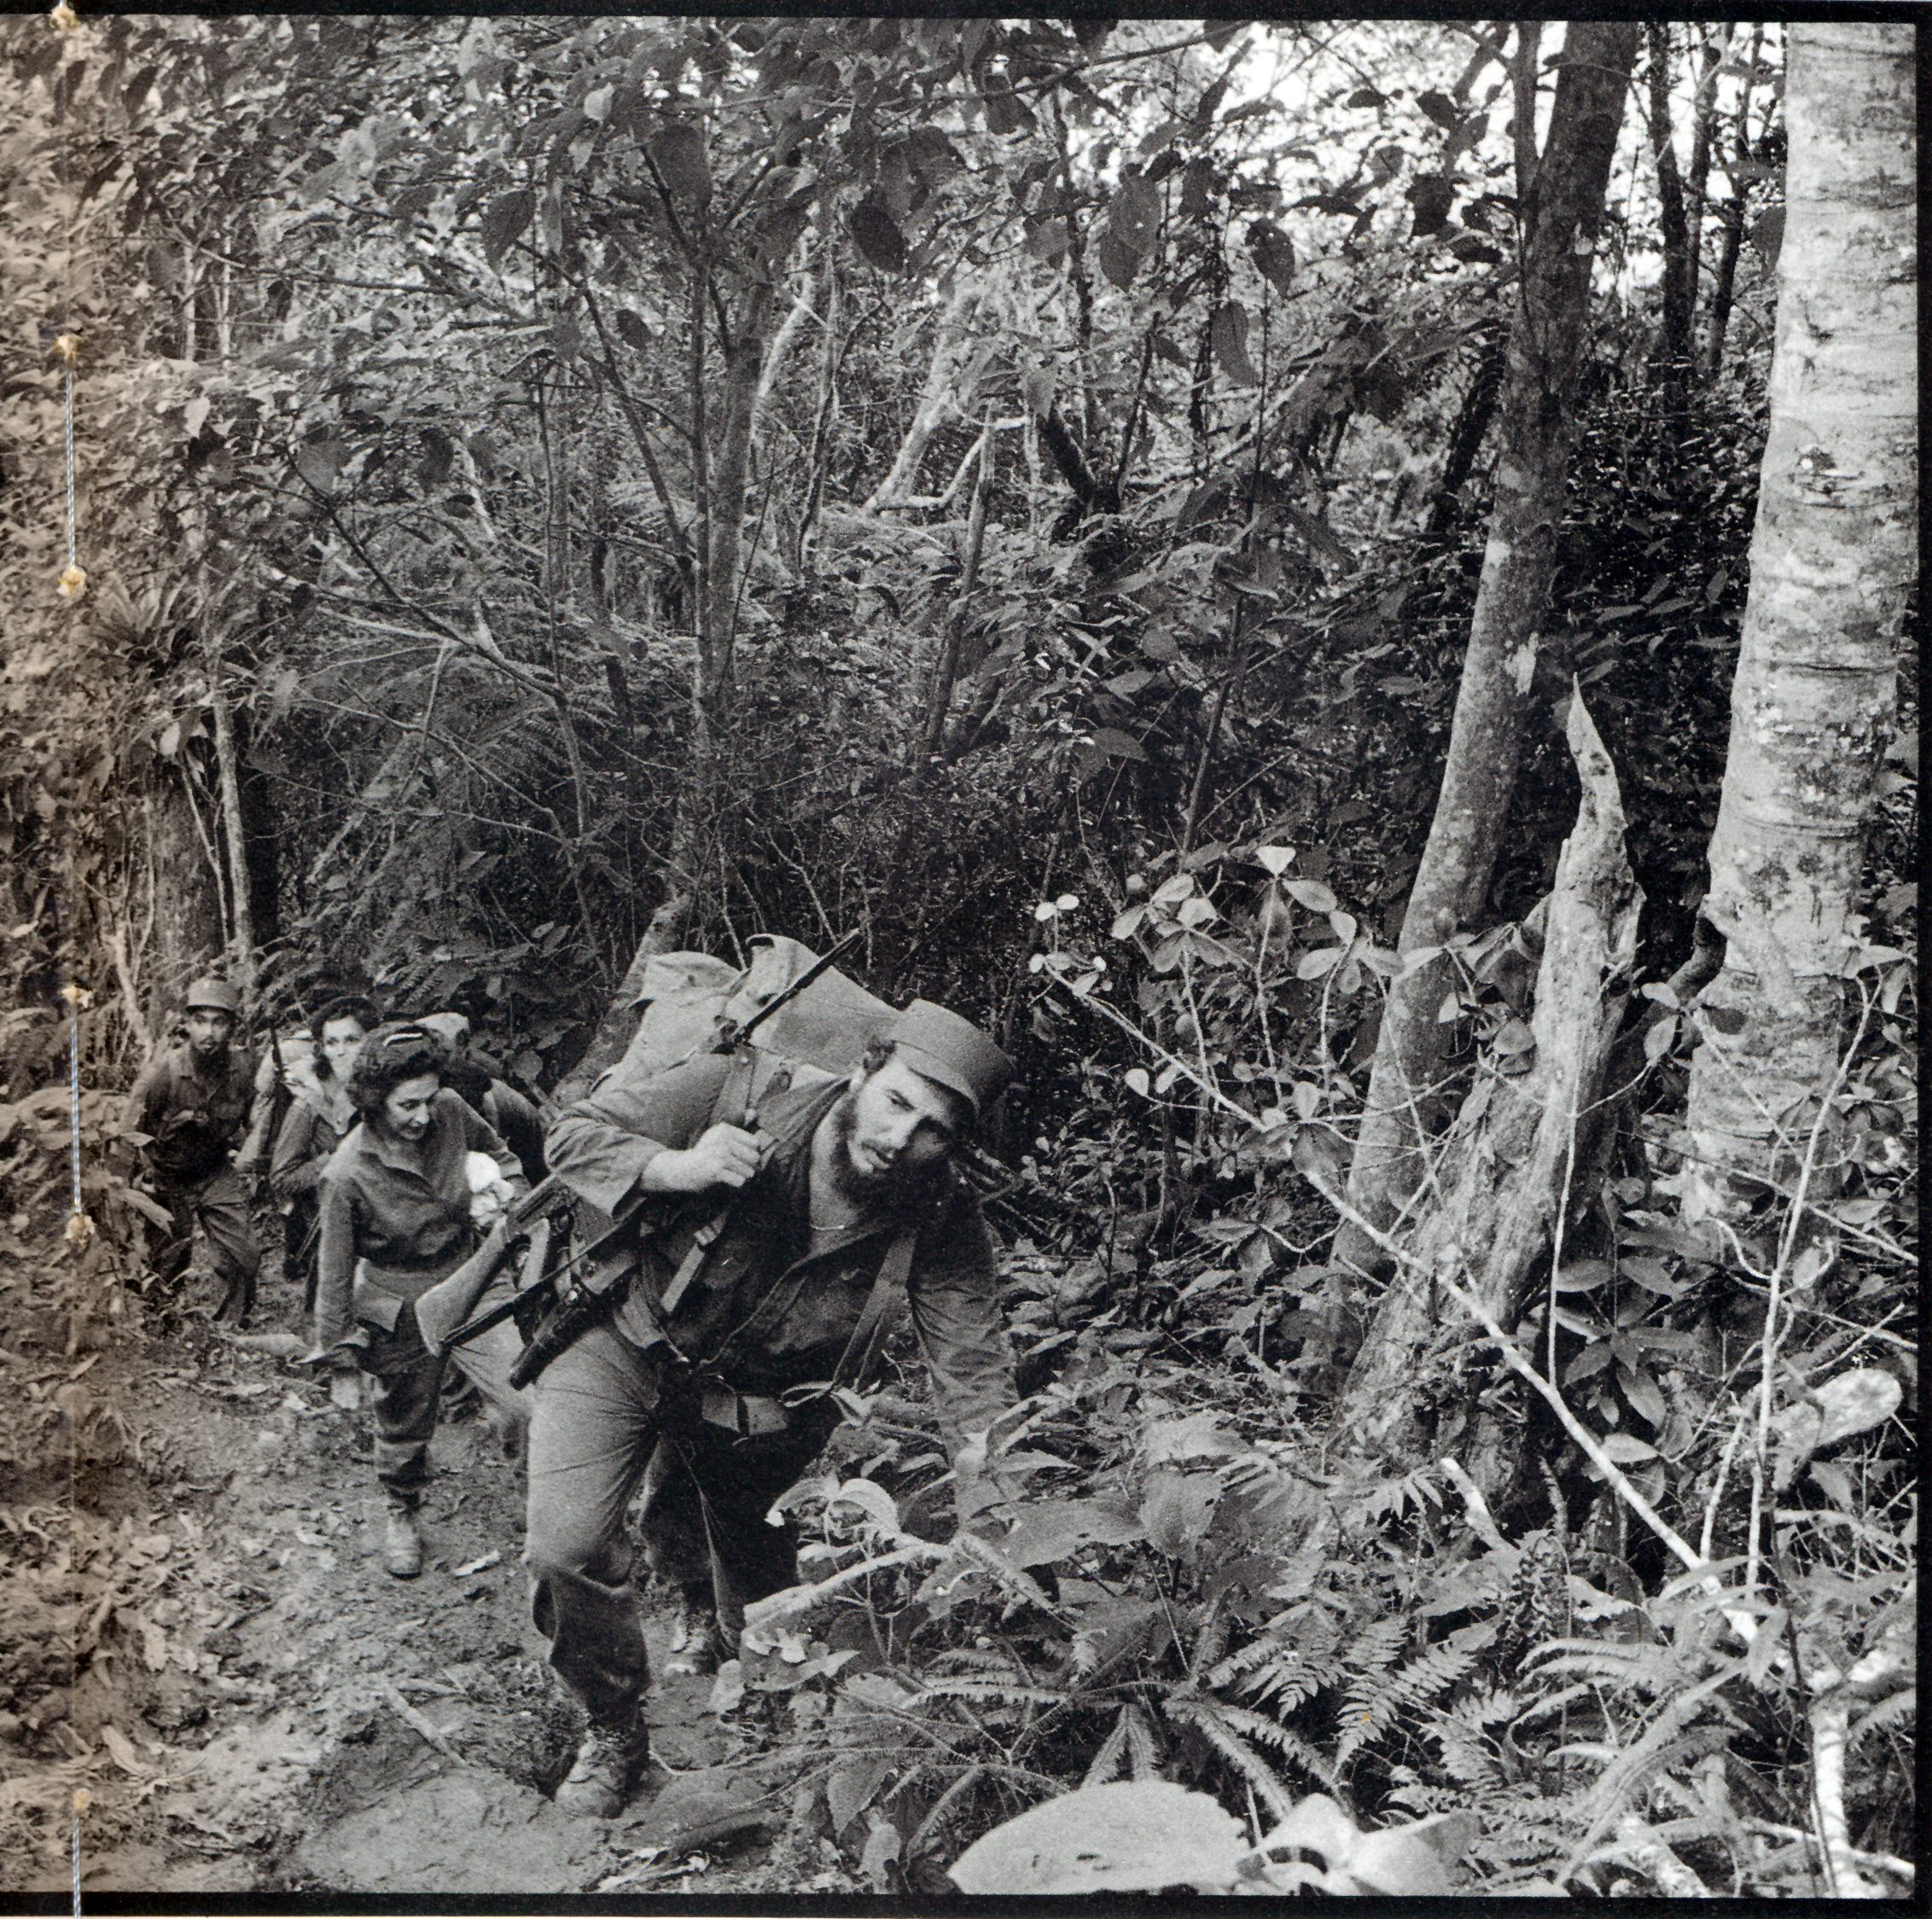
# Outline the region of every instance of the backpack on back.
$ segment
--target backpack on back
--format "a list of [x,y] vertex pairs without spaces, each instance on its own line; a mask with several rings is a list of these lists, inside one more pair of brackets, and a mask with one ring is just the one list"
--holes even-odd
[[[615,1073],[631,1081],[647,1079],[717,1047],[727,1021],[741,1026],[818,962],[818,956],[799,941],[780,935],[757,935],[750,942],[751,961],[742,971],[712,956],[679,951],[651,959],[637,1003],[643,1011]],[[754,1038],[738,1049],[739,1061],[713,1116],[721,1119],[756,1106],[777,1085],[806,1085],[847,1077],[858,1068],[868,1042],[893,1020],[892,1008],[834,967],[757,1026]]]

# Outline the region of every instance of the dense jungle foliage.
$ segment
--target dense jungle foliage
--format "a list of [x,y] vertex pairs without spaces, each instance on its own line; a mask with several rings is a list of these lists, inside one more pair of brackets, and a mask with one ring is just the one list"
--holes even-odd
[[[1036,1801],[1114,1781],[1197,1788],[1241,1822],[1247,1889],[1435,1890],[1453,1858],[1469,1890],[1781,1893],[1910,1886],[1912,1691],[1878,1650],[1912,1643],[1916,1216],[1916,719],[1909,670],[1870,845],[1856,1016],[1835,1104],[1853,1140],[1830,1269],[1806,1270],[1775,1209],[1729,1240],[1677,1217],[1690,1021],[1667,982],[1693,957],[1749,577],[1782,207],[1781,28],[1673,25],[1646,40],[1600,233],[1575,449],[1504,858],[1442,1012],[1466,1086],[1518,1072],[1544,898],[1580,805],[1566,725],[1580,696],[1615,766],[1644,910],[1600,1186],[1505,1340],[1448,1299],[1412,1393],[1429,1456],[1374,1457],[1328,1419],[1375,1299],[1328,1251],[1403,907],[1429,829],[1481,563],[1525,175],[1555,49],[1501,25],[125,15],[63,36],[37,19],[0,26],[13,111],[0,137],[16,212],[0,272],[0,839],[8,921],[0,1036],[0,1250],[97,1320],[119,1311],[142,1210],[104,1157],[114,1103],[189,977],[224,955],[266,1033],[346,981],[399,1007],[460,1006],[509,1074],[547,1094],[576,1067],[642,940],[740,957],[755,933],[863,940],[849,968],[883,997],[937,998],[985,1023],[1021,1071],[985,1144],[1026,1403],[988,1447],[1023,1503],[999,1548],[944,1538],[942,1467],[912,1360],[794,1498],[814,1525],[813,1594],[771,1609],[714,1695],[753,1751],[802,1767],[775,1884],[931,1892],[968,1843]],[[33,1235],[67,1196],[67,981],[77,981],[90,1241],[49,1260]],[[1492,1508],[1458,1462],[1486,1410],[1526,1428],[1525,1466]],[[70,330],[84,593],[57,595]],[[1823,1665],[1839,1677],[1830,1752],[1814,1707]]]

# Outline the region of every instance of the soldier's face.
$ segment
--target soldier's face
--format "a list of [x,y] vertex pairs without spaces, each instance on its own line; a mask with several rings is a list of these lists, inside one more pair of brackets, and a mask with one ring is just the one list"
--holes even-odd
[[930,1173],[953,1149],[963,1115],[956,1096],[897,1060],[890,1059],[847,1096],[840,1130],[847,1169],[856,1189],[879,1194]]
[[218,1009],[196,1008],[187,1010],[184,1023],[190,1050],[197,1058],[209,1059],[219,1056],[228,1047],[235,1026],[234,1015]]
[[431,1105],[441,1084],[438,1076],[430,1073],[399,1083],[385,1099],[382,1118],[385,1128],[396,1137],[410,1143],[422,1140],[429,1125]]

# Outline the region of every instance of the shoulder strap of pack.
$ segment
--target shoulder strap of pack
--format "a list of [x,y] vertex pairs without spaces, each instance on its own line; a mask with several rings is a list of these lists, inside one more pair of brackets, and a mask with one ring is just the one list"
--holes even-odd
[[853,1384],[864,1375],[897,1303],[905,1294],[917,1236],[916,1227],[907,1226],[888,1244],[855,1327],[833,1373],[833,1387]]

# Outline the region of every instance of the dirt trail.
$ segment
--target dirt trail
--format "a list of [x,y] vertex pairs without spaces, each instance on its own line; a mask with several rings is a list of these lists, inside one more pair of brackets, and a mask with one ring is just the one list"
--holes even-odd
[[[272,1355],[227,1344],[203,1324],[166,1324],[137,1304],[68,1353],[73,1329],[50,1312],[20,1327],[0,1359],[7,1433],[38,1434],[38,1453],[16,1455],[0,1531],[0,1882],[24,1891],[66,1891],[72,1795],[81,1791],[84,1890],[178,1893],[352,1889],[386,1894],[753,1888],[781,1806],[750,1734],[706,1713],[709,1680],[660,1678],[650,1704],[655,1765],[646,1796],[612,1823],[568,1818],[546,1796],[567,1764],[579,1725],[552,1686],[525,1603],[521,1468],[501,1459],[474,1413],[445,1420],[432,1451],[436,1472],[423,1508],[426,1569],[407,1583],[381,1570],[382,1503],[370,1463],[369,1415],[333,1408],[323,1385]],[[290,1288],[267,1280],[254,1331],[296,1329]],[[68,1532],[61,1463],[71,1462],[76,1518]],[[647,1631],[660,1666],[663,1626]]]

